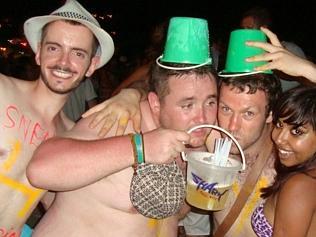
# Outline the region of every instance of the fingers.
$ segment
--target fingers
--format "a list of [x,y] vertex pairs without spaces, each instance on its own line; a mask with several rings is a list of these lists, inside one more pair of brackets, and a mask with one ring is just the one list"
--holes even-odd
[[101,111],[95,114],[93,119],[90,123],[89,126],[90,128],[94,128],[98,125],[104,120],[106,120],[112,116],[114,116],[111,113],[109,114],[108,115],[106,111]]
[[102,120],[100,121],[103,121],[104,119],[104,121],[103,125],[98,134],[100,137],[104,137],[113,126],[115,123],[117,119],[115,115],[111,114],[109,115],[105,118]]
[[177,131],[176,138],[177,140],[181,142],[182,145],[187,144],[189,144],[190,140],[190,135],[186,132],[181,131]]
[[179,155],[179,153],[183,152],[185,149],[185,144],[183,142],[179,142],[175,145],[174,149],[176,154],[175,157]]
[[272,32],[268,29],[264,27],[259,28],[266,34],[270,41],[272,45],[279,47],[283,47],[278,38],[277,35]]
[[251,57],[247,58],[246,61],[249,62],[265,61],[269,61],[273,59],[274,56],[272,54],[268,54],[267,53],[259,55],[258,55]]
[[262,71],[271,70],[275,68],[271,66],[270,63],[267,63],[267,64],[260,66],[254,68],[255,71]]
[[103,109],[107,106],[107,101],[106,101],[102,103],[94,106],[88,110],[84,113],[82,115],[83,118],[87,117],[102,110]]
[[[247,40],[246,45],[253,47],[257,47],[262,49],[266,51],[271,53],[272,52],[276,51],[276,45],[275,47],[274,45],[264,42],[252,41],[248,41]],[[280,49],[278,48],[277,48],[278,51]]]
[[129,120],[129,116],[125,117],[127,116],[122,116],[119,118],[118,125],[116,132],[117,137],[118,136],[123,135],[127,126]]

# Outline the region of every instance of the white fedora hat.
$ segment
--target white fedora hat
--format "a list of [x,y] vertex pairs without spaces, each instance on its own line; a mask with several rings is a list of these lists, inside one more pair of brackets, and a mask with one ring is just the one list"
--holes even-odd
[[97,50],[97,55],[100,56],[100,61],[97,67],[98,69],[108,62],[113,55],[114,51],[114,44],[112,39],[110,35],[105,31],[101,27],[97,20],[85,9],[77,1],[73,0],[67,0],[65,4],[61,7],[54,11],[49,15],[33,17],[27,20],[24,24],[24,32],[27,39],[33,51],[36,52],[38,44],[41,40],[42,28],[48,23],[53,21],[62,19],[71,20],[78,22],[86,26],[93,32],[99,43],[99,46]]

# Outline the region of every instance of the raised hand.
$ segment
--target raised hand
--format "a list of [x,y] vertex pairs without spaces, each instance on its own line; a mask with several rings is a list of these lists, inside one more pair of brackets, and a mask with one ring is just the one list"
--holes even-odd
[[268,63],[264,65],[254,68],[258,71],[271,70],[276,69],[285,73],[291,76],[302,76],[314,82],[316,81],[315,74],[316,72],[315,65],[311,62],[295,55],[284,48],[275,34],[266,28],[262,27],[261,26],[261,30],[266,34],[269,39],[271,43],[258,42],[252,41],[248,41],[246,44],[250,46],[258,47],[268,52],[263,54],[254,56],[247,59],[245,59],[249,62],[264,61],[268,61]]
[[118,121],[118,127],[116,131],[116,135],[122,135],[126,128],[128,121],[132,119],[134,130],[136,131],[140,131],[140,124],[141,120],[140,109],[139,105],[141,97],[140,93],[135,89],[127,88],[129,89],[122,89],[120,93],[105,101],[97,105],[90,109],[81,116],[84,118],[90,116],[90,115],[95,117],[89,125],[89,127],[93,128],[97,126],[98,124],[103,123],[103,125],[99,133],[99,137],[104,137],[114,124]]

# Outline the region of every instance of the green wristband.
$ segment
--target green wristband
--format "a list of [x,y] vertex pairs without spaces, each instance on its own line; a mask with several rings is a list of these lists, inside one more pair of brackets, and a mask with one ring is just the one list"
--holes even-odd
[[144,152],[143,143],[143,137],[141,133],[137,133],[133,135],[133,141],[135,148],[137,160],[138,165],[139,164],[141,164],[145,162]]

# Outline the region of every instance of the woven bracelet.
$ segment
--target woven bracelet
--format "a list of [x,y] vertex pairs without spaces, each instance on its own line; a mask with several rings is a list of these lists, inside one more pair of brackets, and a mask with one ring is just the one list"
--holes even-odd
[[134,134],[129,134],[133,148],[134,158],[134,163],[133,165],[134,171],[135,173],[137,169],[137,165],[140,164],[144,163],[145,161],[143,146],[143,137],[141,133],[138,133]]
[[135,147],[137,159],[137,164],[141,164],[145,162],[144,154],[143,143],[143,135],[141,133],[137,133],[133,135],[133,143]]

